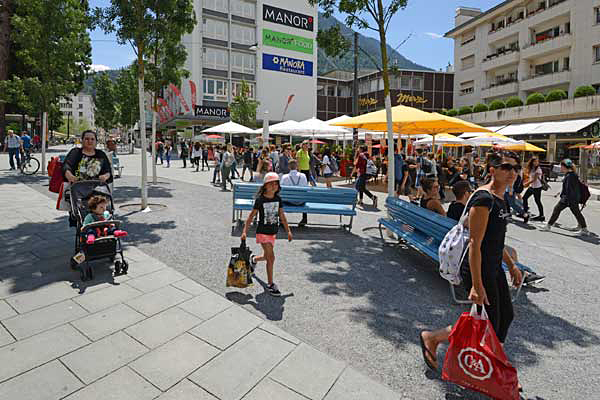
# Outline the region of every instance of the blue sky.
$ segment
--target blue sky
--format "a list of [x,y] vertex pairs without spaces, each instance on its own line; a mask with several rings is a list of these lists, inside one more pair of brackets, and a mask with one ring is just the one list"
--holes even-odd
[[[456,8],[460,6],[475,7],[486,10],[500,3],[502,0],[409,0],[407,8],[398,12],[392,21],[387,35],[388,43],[394,48],[412,33],[411,38],[398,50],[404,56],[417,63],[435,69],[445,68],[448,62],[453,62],[453,40],[443,38],[443,34],[454,26],[454,17]],[[117,68],[130,64],[135,56],[130,46],[119,46],[114,36],[106,35],[100,31],[93,31],[91,35],[93,64],[99,69],[104,67]],[[109,0],[91,0],[90,5],[94,7],[107,5]],[[375,32],[368,30],[361,33],[378,38]]]

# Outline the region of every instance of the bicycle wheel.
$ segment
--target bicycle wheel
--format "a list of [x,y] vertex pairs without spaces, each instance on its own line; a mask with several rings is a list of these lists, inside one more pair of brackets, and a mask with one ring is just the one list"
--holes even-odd
[[34,174],[39,170],[40,166],[40,162],[35,158],[31,157],[23,162],[21,168],[23,174],[28,175],[32,175]]

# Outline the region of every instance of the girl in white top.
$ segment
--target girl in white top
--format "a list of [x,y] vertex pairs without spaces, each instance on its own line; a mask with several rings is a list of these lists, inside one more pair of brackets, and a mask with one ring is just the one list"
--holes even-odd
[[196,172],[199,172],[200,160],[202,156],[202,149],[199,143],[197,141],[192,147],[192,161],[196,166]]
[[529,160],[525,171],[528,173],[528,179],[524,182],[524,186],[528,187],[523,197],[524,208],[524,212],[527,213],[529,208],[528,203],[529,198],[533,195],[538,209],[538,216],[532,219],[532,221],[545,221],[543,206],[541,200],[543,172],[539,165],[539,161],[535,156]]
[[333,172],[331,168],[330,151],[328,147],[327,149],[325,149],[321,163],[322,163],[322,170],[324,178],[326,185],[328,188],[332,188],[332,184],[331,182],[333,174]]

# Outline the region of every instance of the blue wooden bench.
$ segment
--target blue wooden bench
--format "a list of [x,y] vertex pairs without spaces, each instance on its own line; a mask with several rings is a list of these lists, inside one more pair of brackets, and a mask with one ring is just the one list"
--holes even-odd
[[[398,198],[388,197],[386,201],[386,206],[388,210],[388,217],[379,219],[379,229],[382,240],[385,241],[382,230],[383,226],[394,233],[400,238],[430,258],[437,263],[439,262],[438,249],[441,242],[448,231],[456,225],[457,221],[440,215],[434,212]],[[456,295],[453,284],[449,283],[452,297],[455,302],[459,304],[470,304],[471,302],[467,300],[459,300]],[[530,268],[516,262],[517,267],[523,271],[528,272],[532,272]],[[517,298],[522,285],[517,290],[513,298],[513,301]],[[503,265],[504,269],[507,270],[507,266]]]
[[[351,229],[354,217],[357,213],[355,209],[357,200],[357,190],[348,188],[303,187],[295,186],[283,186],[280,195],[284,203],[284,209],[286,213],[300,213],[330,215],[340,215],[340,227]],[[252,210],[256,194],[260,187],[260,184],[241,183],[235,183],[233,190],[233,211],[232,222],[235,222],[237,212],[237,220],[242,221],[242,212]],[[349,224],[344,225],[341,218],[345,216],[350,217]]]

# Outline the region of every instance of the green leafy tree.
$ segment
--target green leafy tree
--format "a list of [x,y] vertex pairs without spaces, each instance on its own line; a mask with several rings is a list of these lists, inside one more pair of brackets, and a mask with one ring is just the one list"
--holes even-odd
[[138,88],[138,82],[132,65],[130,67],[121,69],[115,83],[115,96],[117,119],[118,124],[127,129],[133,127],[139,115]]
[[[76,93],[82,88],[85,77],[91,63],[91,47],[88,30],[89,22],[85,2],[78,0],[13,0],[13,13],[11,17],[11,40],[15,50],[15,55],[23,67],[19,72],[17,81],[16,77],[0,82],[0,93],[10,91],[25,90],[19,95],[28,97],[34,110],[42,113],[51,111],[51,105],[57,103],[60,97]],[[45,172],[45,147],[42,156],[42,173]]]
[[94,78],[93,83],[93,87],[95,94],[93,98],[94,102],[94,113],[96,126],[103,129],[108,132],[111,129],[115,127],[118,115],[117,111],[116,90],[115,85],[107,73],[97,73]]
[[523,102],[519,97],[515,96],[511,97],[506,100],[506,106],[507,108],[518,107],[523,106]]
[[230,105],[231,120],[242,125],[253,128],[256,123],[256,115],[257,109],[260,103],[250,97],[249,98],[250,89],[249,85],[244,81],[242,81],[241,88],[234,98]]
[[[319,6],[324,12],[325,17],[329,17],[335,12],[345,15],[345,22],[348,27],[356,27],[361,30],[368,29],[378,33],[381,51],[381,68],[384,85],[384,93],[387,122],[388,141],[393,142],[394,138],[392,122],[389,69],[388,60],[388,50],[386,34],[389,26],[396,13],[407,6],[407,0],[392,0],[384,2],[383,0],[308,0],[309,4]],[[331,39],[325,49],[330,54],[335,54],[337,49],[345,51],[343,42],[338,40],[338,45],[334,46],[337,40]],[[394,193],[394,169],[389,169],[388,192],[391,197]],[[388,157],[391,161],[394,157],[393,146],[388,146]],[[326,39],[321,34],[321,43]],[[333,31],[327,35],[337,34]]]
[[491,102],[489,106],[489,110],[492,111],[505,108],[506,106],[506,105],[503,101],[499,100],[495,100]]
[[110,0],[110,5],[105,8],[95,8],[94,13],[94,20],[105,32],[116,34],[117,40],[120,44],[130,43],[133,48],[137,57],[138,100],[139,106],[139,122],[142,152],[141,205],[142,209],[147,208],[147,159],[145,155],[146,145],[146,127],[144,91],[145,87],[145,77],[147,62],[153,58],[153,46],[164,45],[168,46],[174,42],[179,42],[184,33],[191,33],[196,22],[193,0],[136,0],[132,1],[118,0]]
[[[11,36],[11,27],[10,20],[12,12],[12,0],[4,0],[0,5],[0,82],[5,81],[9,78],[9,73],[11,46],[10,34]],[[6,102],[0,99],[0,143],[4,143],[5,128],[6,122],[5,116],[6,112]]]
[[547,100],[543,94],[537,92],[529,95],[526,100],[526,105],[532,105],[536,104],[543,103]]
[[587,85],[583,86],[577,87],[574,93],[574,97],[577,98],[582,97],[591,96],[596,94],[596,90],[592,86]]

